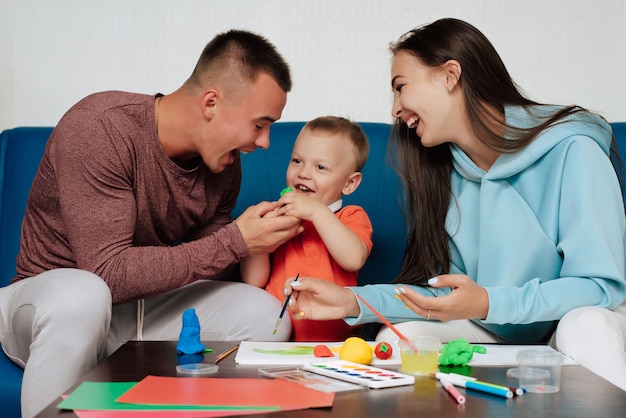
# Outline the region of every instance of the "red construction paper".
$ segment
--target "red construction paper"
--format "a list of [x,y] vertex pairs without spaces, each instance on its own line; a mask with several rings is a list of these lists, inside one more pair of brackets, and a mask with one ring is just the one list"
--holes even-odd
[[332,406],[335,394],[317,391],[295,383],[280,380],[248,378],[207,378],[147,376],[116,400],[121,403],[156,405],[228,406],[248,406],[252,407],[273,406],[279,406],[286,409],[301,409]]

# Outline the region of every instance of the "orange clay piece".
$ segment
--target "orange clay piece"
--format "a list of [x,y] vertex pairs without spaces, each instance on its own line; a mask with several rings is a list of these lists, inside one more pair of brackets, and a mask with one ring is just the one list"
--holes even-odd
[[314,353],[315,357],[334,357],[334,355],[328,346],[324,345],[316,345],[314,348]]

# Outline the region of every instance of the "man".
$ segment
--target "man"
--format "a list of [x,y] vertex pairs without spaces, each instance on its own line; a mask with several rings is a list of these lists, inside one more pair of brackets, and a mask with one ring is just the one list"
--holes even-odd
[[200,319],[202,340],[287,339],[290,333],[289,321],[273,336],[273,320],[280,308],[278,301],[261,289],[229,281],[242,257],[273,250],[301,230],[298,219],[291,217],[262,217],[276,205],[267,201],[250,208],[233,222],[230,214],[236,202],[241,178],[240,153],[269,147],[269,127],[281,116],[291,84],[289,68],[272,44],[262,37],[245,31],[229,31],[216,36],[204,49],[190,78],[175,93],[152,96],[121,92],[99,92],[80,101],[67,112],[52,133],[33,185],[26,209],[14,283],[0,290],[0,343],[9,356],[25,368],[21,408],[24,418],[36,414],[100,361],[129,339],[177,340],[183,311],[193,306]]

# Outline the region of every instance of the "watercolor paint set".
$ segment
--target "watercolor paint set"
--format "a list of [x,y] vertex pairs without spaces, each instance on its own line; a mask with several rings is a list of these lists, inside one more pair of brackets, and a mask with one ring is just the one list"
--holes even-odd
[[376,389],[401,386],[410,385],[414,384],[415,380],[414,376],[366,365],[342,360],[335,361],[320,361],[304,365],[304,370],[321,375]]
[[267,378],[280,379],[299,384],[318,391],[327,392],[339,392],[359,390],[366,390],[366,387],[356,384],[331,378],[304,370],[303,366],[277,366],[279,367],[258,368],[259,375]]

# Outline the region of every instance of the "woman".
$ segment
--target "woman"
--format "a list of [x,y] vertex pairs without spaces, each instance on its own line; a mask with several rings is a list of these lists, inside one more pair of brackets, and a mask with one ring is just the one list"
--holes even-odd
[[[410,32],[391,46],[394,131],[390,151],[404,186],[408,225],[407,250],[396,283],[345,289],[305,277],[287,287],[294,290],[294,307],[302,318],[317,319],[345,318],[349,324],[376,322],[376,317],[354,297],[358,293],[399,327],[404,334],[438,335],[443,341],[464,337],[473,342],[545,343],[552,340],[561,351],[626,390],[625,313],[626,283],[624,277],[624,209],[619,182],[610,157],[616,148],[608,122],[578,106],[563,107],[543,105],[525,98],[518,90],[493,46],[475,27],[456,19],[443,19]],[[390,339],[394,337],[385,328],[376,339]]]

